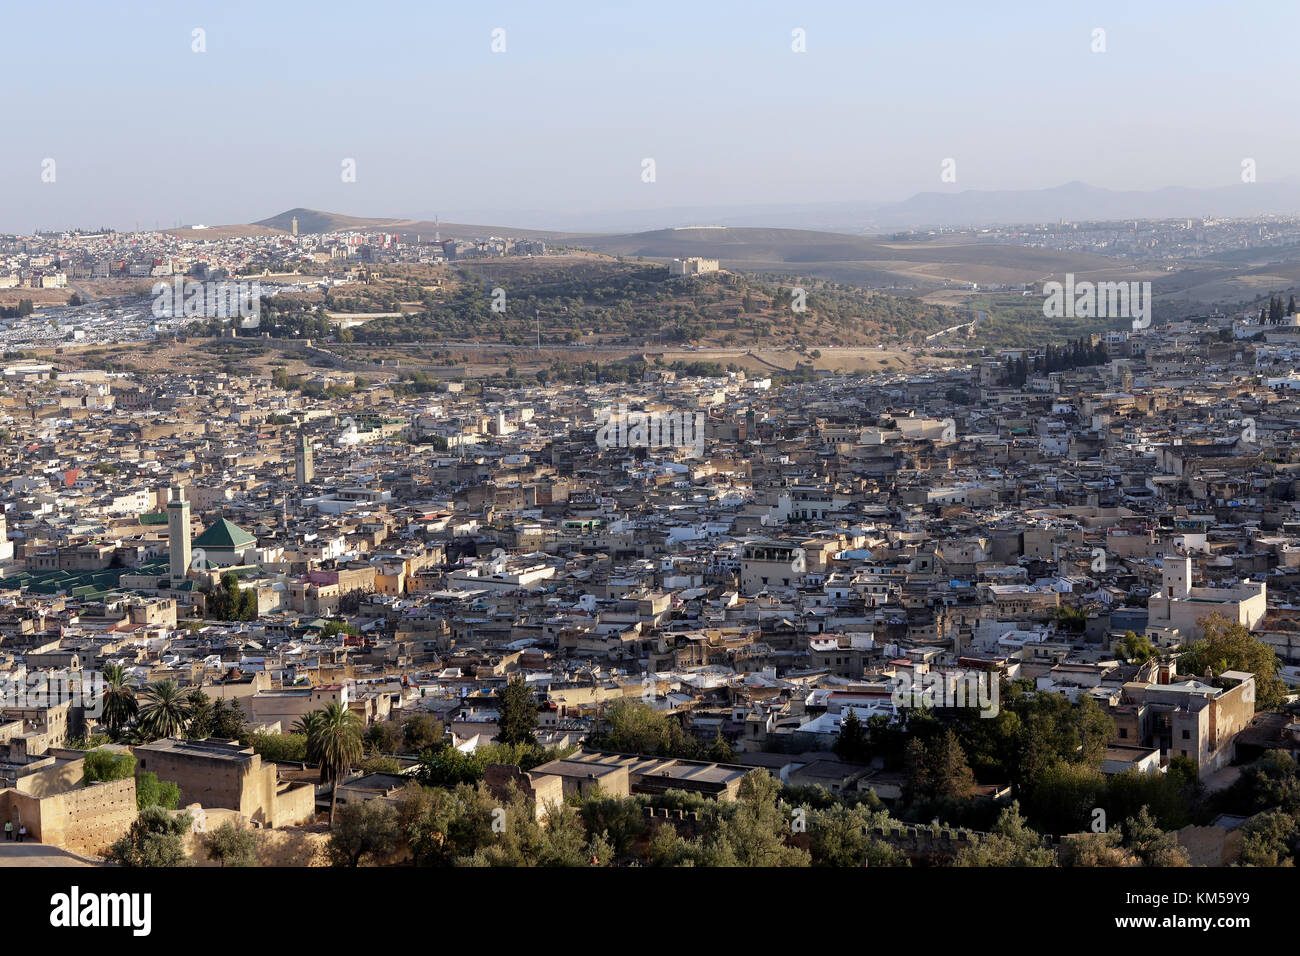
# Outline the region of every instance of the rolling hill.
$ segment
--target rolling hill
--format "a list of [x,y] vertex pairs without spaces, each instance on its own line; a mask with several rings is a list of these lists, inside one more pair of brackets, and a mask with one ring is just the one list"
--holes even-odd
[[566,234],[550,231],[522,229],[509,227],[476,225],[409,219],[356,217],[298,207],[252,224],[256,226],[290,232],[293,218],[297,217],[299,233],[305,235],[331,232],[370,231],[396,232],[405,237],[420,237],[430,240],[439,230],[444,237],[475,239],[506,235],[517,237],[548,239],[559,238]]
[[611,255],[662,260],[692,256],[720,259],[723,268],[749,272],[806,275],[859,285],[892,285],[921,288],[940,287],[947,283],[1010,284],[1035,282],[1047,276],[1070,271],[1098,278],[1131,277],[1142,271],[1132,263],[1096,255],[1072,253],[950,238],[916,241],[895,241],[861,236],[803,230],[744,228],[679,228],[640,233],[575,237],[566,243]]

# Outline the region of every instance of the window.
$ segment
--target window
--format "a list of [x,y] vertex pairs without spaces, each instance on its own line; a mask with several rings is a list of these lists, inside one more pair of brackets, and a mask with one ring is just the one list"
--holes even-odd
[[1190,738],[1190,732],[1186,729],[1182,729],[1182,739],[1186,740]]
[[1120,739],[1127,739],[1128,735],[1128,729],[1121,727],[1119,730],[1119,735]]

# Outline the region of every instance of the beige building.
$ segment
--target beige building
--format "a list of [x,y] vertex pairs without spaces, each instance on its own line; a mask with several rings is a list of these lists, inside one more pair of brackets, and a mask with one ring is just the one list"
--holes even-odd
[[346,684],[323,684],[315,687],[292,687],[259,691],[240,700],[254,723],[267,724],[278,722],[287,732],[298,719],[313,711],[323,709],[333,702],[348,707],[349,702]]
[[769,587],[785,588],[796,587],[802,582],[807,566],[806,553],[797,542],[771,539],[762,539],[744,543],[741,565],[741,593],[746,596],[752,596]]
[[84,752],[54,750],[13,769],[4,779],[0,794],[0,817],[17,827],[26,826],[30,840],[84,855],[101,856],[113,842],[126,833],[137,814],[135,777],[83,786]]
[[736,799],[741,779],[754,768],[737,765],[682,759],[671,759],[587,750],[581,750],[567,757],[558,759],[535,768],[530,775],[533,780],[549,776],[561,778],[565,795],[587,795],[598,786],[606,796],[627,796],[631,793],[660,794],[672,790],[682,790],[725,800]]
[[1199,621],[1218,612],[1230,622],[1239,623],[1252,630],[1258,627],[1267,614],[1267,585],[1263,582],[1244,581],[1235,587],[1222,588],[1192,587],[1192,558],[1187,555],[1164,555],[1161,590],[1148,599],[1148,631],[1170,640],[1192,641],[1204,636]]
[[1212,684],[1193,678],[1175,679],[1171,670],[1159,674],[1157,682],[1124,684],[1122,703],[1110,712],[1116,723],[1117,743],[1122,746],[1158,748],[1163,765],[1176,756],[1196,760],[1201,779],[1232,763],[1235,737],[1248,726],[1255,712],[1255,679],[1253,674],[1239,671],[1226,671]]
[[180,805],[197,803],[201,806],[236,810],[256,826],[271,827],[294,825],[310,821],[315,813],[315,787],[310,783],[280,783],[275,765],[265,765],[251,747],[242,747],[237,742],[212,739],[197,741],[168,738],[133,748],[138,770],[156,773],[159,779],[177,782],[181,792]]
[[670,265],[670,276],[694,276],[717,272],[721,269],[719,260],[696,257],[690,257],[682,259],[674,259]]

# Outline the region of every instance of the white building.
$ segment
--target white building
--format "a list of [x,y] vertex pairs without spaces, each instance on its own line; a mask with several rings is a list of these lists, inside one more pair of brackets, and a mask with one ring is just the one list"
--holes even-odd
[[1149,631],[1178,631],[1178,635],[1184,642],[1200,638],[1204,634],[1197,621],[1216,613],[1253,630],[1261,623],[1267,612],[1266,583],[1247,580],[1236,586],[1225,588],[1192,587],[1192,558],[1187,555],[1165,555],[1163,559],[1162,588],[1148,600]]

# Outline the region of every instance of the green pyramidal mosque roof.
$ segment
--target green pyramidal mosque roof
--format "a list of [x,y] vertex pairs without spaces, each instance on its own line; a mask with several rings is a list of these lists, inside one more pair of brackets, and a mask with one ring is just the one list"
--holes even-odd
[[237,550],[255,544],[256,539],[251,535],[231,522],[223,518],[219,520],[206,529],[201,535],[193,540],[192,546],[216,550]]

